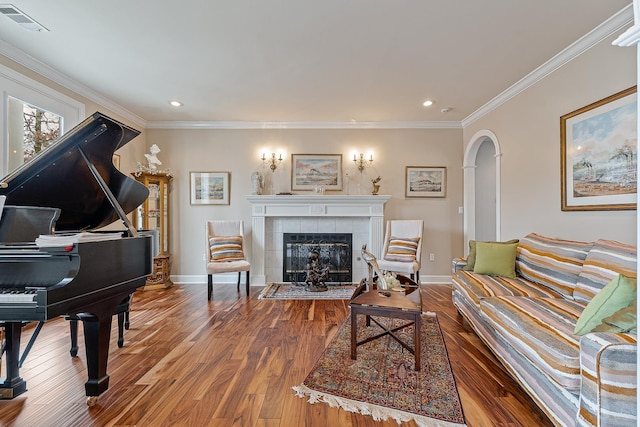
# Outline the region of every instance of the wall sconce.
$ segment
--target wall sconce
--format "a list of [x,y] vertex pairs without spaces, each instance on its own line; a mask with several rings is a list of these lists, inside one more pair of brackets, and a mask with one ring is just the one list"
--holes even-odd
[[359,172],[362,173],[366,167],[368,167],[372,164],[373,160],[373,156],[371,153],[369,159],[365,159],[365,155],[361,153],[358,158],[356,154],[354,154],[353,161],[355,164]]
[[282,162],[283,158],[282,159],[282,154],[279,154],[278,158],[276,158],[276,153],[272,153],[270,158],[266,157],[265,153],[264,152],[261,159],[263,163],[263,164],[269,166],[272,172],[276,172],[275,171],[280,163]]

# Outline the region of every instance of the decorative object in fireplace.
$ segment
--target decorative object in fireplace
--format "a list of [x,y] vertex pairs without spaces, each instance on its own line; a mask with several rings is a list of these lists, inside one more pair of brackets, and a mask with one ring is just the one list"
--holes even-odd
[[283,238],[283,282],[290,282],[304,286],[314,282],[326,284],[337,283],[352,283],[352,235],[348,233],[284,233]]

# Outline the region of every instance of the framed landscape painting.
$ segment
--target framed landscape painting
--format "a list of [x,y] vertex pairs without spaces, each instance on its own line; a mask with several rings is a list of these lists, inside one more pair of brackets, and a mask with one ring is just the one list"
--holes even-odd
[[561,211],[618,210],[634,210],[637,205],[637,120],[636,87],[632,87],[565,115],[561,117]]
[[445,197],[446,193],[446,167],[429,167],[407,166],[405,174],[405,198]]
[[317,186],[322,186],[327,190],[342,190],[342,154],[337,154],[323,155],[317,154],[291,154],[292,174],[292,190],[312,190]]
[[190,172],[190,203],[193,205],[229,205],[229,182],[230,172]]

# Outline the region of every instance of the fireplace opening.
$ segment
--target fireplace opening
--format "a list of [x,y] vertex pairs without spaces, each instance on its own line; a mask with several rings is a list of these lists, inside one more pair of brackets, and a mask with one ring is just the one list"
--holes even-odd
[[327,283],[352,283],[352,235],[348,233],[283,233],[283,281],[295,283],[304,284],[306,279],[309,251],[318,252],[320,264],[329,267],[329,278]]

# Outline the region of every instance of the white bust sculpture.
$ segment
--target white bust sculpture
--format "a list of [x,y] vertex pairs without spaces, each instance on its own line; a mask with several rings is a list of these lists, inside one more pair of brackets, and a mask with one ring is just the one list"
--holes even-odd
[[157,166],[162,164],[162,162],[158,159],[157,154],[161,151],[157,145],[153,144],[150,148],[150,154],[145,154],[145,156],[148,162],[148,166],[149,170],[157,170]]

